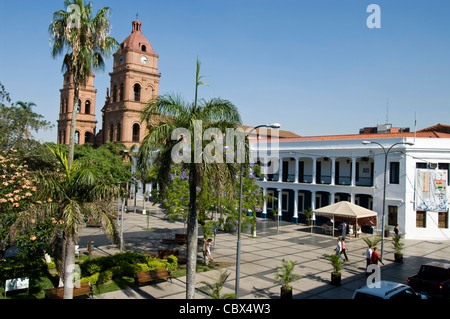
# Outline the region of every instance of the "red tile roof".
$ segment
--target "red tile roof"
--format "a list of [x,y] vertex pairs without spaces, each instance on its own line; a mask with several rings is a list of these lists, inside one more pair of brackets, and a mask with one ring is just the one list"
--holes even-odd
[[320,136],[313,136],[286,138],[280,139],[280,142],[306,141],[334,140],[343,140],[358,139],[365,140],[372,139],[395,138],[415,138],[413,137],[422,138],[450,138],[450,133],[443,133],[435,131],[417,131],[416,133],[412,132],[383,133],[363,134],[336,135]]
[[432,131],[444,133],[450,133],[450,125],[438,124],[421,130],[418,132],[425,132]]

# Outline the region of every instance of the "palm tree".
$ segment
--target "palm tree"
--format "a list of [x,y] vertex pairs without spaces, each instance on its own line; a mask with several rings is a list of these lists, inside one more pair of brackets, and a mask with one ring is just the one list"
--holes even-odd
[[216,280],[213,278],[213,284],[209,283],[210,282],[202,281],[201,283],[206,285],[206,286],[211,292],[210,299],[234,299],[236,294],[232,293],[228,293],[223,295],[222,296],[221,291],[228,278],[231,274],[228,272],[222,272],[219,274],[219,278],[220,279]]
[[76,105],[78,104],[80,87],[86,84],[87,79],[91,76],[93,70],[103,70],[105,65],[103,56],[108,57],[112,54],[113,50],[118,46],[118,42],[113,38],[108,36],[112,27],[109,22],[110,10],[108,7],[101,8],[93,18],[92,3],[90,2],[85,6],[83,0],[73,0],[73,2],[66,0],[65,2],[66,10],[55,11],[53,15],[53,20],[49,27],[50,36],[50,40],[53,44],[51,53],[53,58],[64,54],[63,68],[63,72],[67,71],[73,78],[74,88],[72,119],[70,132],[68,162],[69,168],[72,162],[74,154],[75,134],[77,111]]
[[119,238],[112,205],[112,200],[115,189],[114,186],[104,185],[101,179],[96,176],[94,169],[90,167],[88,163],[75,160],[69,168],[67,157],[59,147],[49,147],[56,158],[60,166],[61,172],[56,171],[51,175],[47,175],[41,174],[38,178],[38,185],[40,185],[40,194],[42,201],[48,203],[42,207],[60,218],[63,222],[62,260],[60,269],[63,271],[64,291],[64,299],[73,299],[73,284],[75,256],[75,244],[77,240],[79,229],[84,226],[86,219],[91,218],[100,221],[105,232],[110,238],[113,243],[117,243]]
[[374,236],[373,239],[367,238],[369,237],[364,237],[363,239],[365,243],[366,243],[368,247],[370,246],[374,247],[382,240],[381,235],[376,235],[378,236]]
[[[167,94],[158,97],[147,104],[142,113],[141,121],[146,122],[148,132],[142,142],[138,155],[138,161],[141,169],[145,169],[152,164],[151,158],[154,151],[158,151],[158,155],[153,164],[157,166],[158,170],[158,183],[161,191],[164,195],[164,188],[168,181],[170,167],[173,162],[175,146],[183,141],[187,144],[183,151],[194,150],[194,152],[188,152],[190,156],[182,161],[189,171],[189,209],[187,224],[187,276],[186,299],[193,299],[195,292],[195,281],[198,229],[198,211],[199,207],[198,198],[202,189],[203,181],[215,172],[219,163],[208,163],[194,156],[198,154],[202,155],[203,145],[195,142],[195,135],[200,134],[203,138],[203,132],[207,129],[212,127],[219,128],[222,132],[228,128],[241,124],[241,119],[237,109],[230,101],[219,98],[214,98],[210,100],[198,100],[198,87],[205,84],[201,81],[199,60],[197,60],[195,95],[194,103],[187,103],[178,95]],[[194,136],[192,140],[177,133],[179,128],[184,128],[190,136]]]

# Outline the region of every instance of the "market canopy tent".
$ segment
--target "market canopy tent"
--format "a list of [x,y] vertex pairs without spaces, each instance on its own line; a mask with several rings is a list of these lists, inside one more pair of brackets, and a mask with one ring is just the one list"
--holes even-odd
[[[349,221],[351,224],[354,220],[356,226],[359,225],[372,226],[376,225],[377,216],[376,212],[352,203],[347,201],[340,201],[340,202],[333,204],[317,209],[313,210],[314,213],[323,216],[327,217],[333,220],[333,237],[334,235],[334,224],[335,220],[342,221]],[[357,229],[355,226],[355,235],[357,234]]]

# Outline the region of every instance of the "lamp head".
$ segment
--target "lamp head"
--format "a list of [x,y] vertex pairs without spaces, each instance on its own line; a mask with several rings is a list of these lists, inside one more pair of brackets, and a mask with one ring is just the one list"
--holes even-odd
[[371,144],[373,142],[369,141],[362,141],[362,144],[367,145],[367,144]]
[[270,123],[272,124],[268,124],[267,127],[270,128],[276,129],[281,127],[282,126],[278,123]]

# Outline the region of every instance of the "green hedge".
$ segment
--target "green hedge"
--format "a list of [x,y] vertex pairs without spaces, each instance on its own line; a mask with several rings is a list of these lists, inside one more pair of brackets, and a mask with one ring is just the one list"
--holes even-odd
[[162,268],[166,268],[170,271],[177,269],[178,265],[177,258],[172,255],[167,258],[167,260],[159,259],[143,254],[131,252],[127,252],[123,253],[118,253],[112,256],[89,258],[84,261],[80,266],[81,272],[81,282],[89,282],[93,285],[101,285],[115,278],[126,276],[132,276],[138,272],[153,270]]
[[[131,252],[125,252],[123,253],[118,253],[112,256],[104,257],[89,257],[83,263],[79,264],[81,272],[81,283],[89,281],[93,285],[101,285],[115,278],[126,276],[132,276],[137,272],[166,268],[170,271],[177,269],[178,265],[176,257],[172,255],[167,258],[167,260],[159,259],[143,254]],[[8,279],[25,277],[34,278],[38,278],[45,275],[47,271],[54,263],[47,265],[44,260],[36,261],[31,261],[16,257],[14,258],[9,258],[4,261],[0,262],[0,280],[3,282]]]

